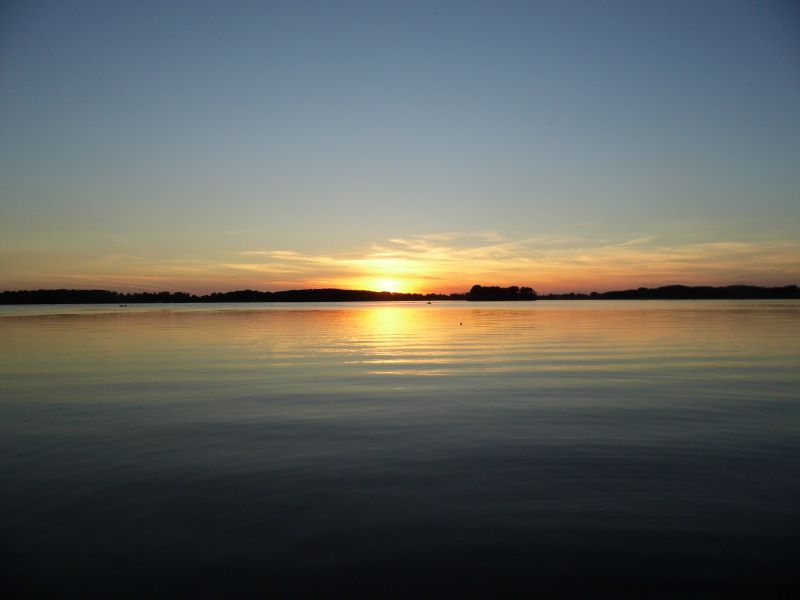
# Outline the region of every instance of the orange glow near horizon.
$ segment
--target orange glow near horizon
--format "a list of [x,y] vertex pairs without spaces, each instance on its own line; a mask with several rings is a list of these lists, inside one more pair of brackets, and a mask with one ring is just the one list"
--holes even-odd
[[332,287],[344,289],[352,289],[376,291],[381,292],[404,293],[429,293],[423,286],[421,288],[416,280],[411,280],[403,276],[393,276],[393,274],[386,273],[373,276],[365,276],[356,278],[338,279],[328,282],[323,286],[316,286],[312,285],[308,287]]
[[401,283],[394,279],[380,279],[376,281],[377,285],[376,289],[379,291],[397,292],[401,292],[403,291]]
[[24,263],[32,257],[23,257],[17,273],[9,273],[3,280],[3,289],[86,288],[125,291],[182,291],[200,294],[241,289],[272,291],[314,288],[334,288],[411,293],[448,293],[468,291],[472,285],[530,286],[540,293],[591,292],[675,284],[696,285],[727,285],[741,283],[771,286],[795,284],[800,280],[800,243],[792,240],[766,240],[758,242],[713,241],[669,244],[650,237],[612,242],[585,238],[543,238],[509,239],[496,234],[447,233],[388,240],[381,243],[329,253],[309,253],[280,249],[235,250],[223,253],[212,252],[187,259],[164,257],[160,259],[122,255],[92,257],[75,263],[57,262],[45,269]]

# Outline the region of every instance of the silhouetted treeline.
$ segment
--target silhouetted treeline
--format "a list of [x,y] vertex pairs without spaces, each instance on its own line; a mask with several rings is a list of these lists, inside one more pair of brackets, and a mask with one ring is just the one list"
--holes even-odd
[[395,301],[463,299],[463,294],[426,294],[412,293],[380,292],[365,290],[351,290],[329,288],[321,289],[292,290],[272,292],[262,292],[250,290],[216,293],[200,297],[195,301],[204,302],[247,302],[251,301],[266,302],[336,302],[359,301]]
[[62,304],[150,302],[194,302],[199,301],[198,297],[184,292],[158,292],[122,293],[105,290],[84,290],[57,289],[53,290],[29,290],[0,292],[0,304]]
[[550,294],[537,297],[542,300],[556,300],[631,299],[646,300],[650,299],[667,300],[734,299],[800,299],[800,290],[797,285],[792,285],[780,287],[765,287],[746,285],[735,285],[719,287],[671,285],[657,288],[647,288],[643,287],[636,289],[585,294]]
[[572,293],[539,295],[530,287],[506,287],[474,285],[468,293],[440,294],[398,293],[361,290],[324,289],[292,290],[275,292],[247,290],[214,293],[206,295],[195,295],[183,292],[147,292],[123,293],[105,290],[71,290],[67,289],[7,291],[0,292],[0,304],[98,304],[217,302],[321,302],[463,300],[481,301],[504,300],[531,300],[660,299],[691,300],[698,299],[800,299],[800,290],[797,285],[778,287],[764,287],[745,285],[735,285],[722,287],[674,285],[656,288],[646,288],[585,294]]
[[513,286],[507,287],[474,285],[471,289],[465,296],[465,300],[476,301],[498,301],[537,300],[537,293],[530,287],[523,287]]
[[182,292],[147,292],[123,293],[104,290],[81,290],[57,289],[55,290],[29,290],[0,292],[0,304],[65,304],[110,303],[124,304],[133,303],[175,303],[198,302],[322,302],[365,301],[464,300],[464,294],[429,294],[378,292],[363,290],[317,289],[280,291],[276,292],[245,290],[212,293],[207,295],[195,295]]

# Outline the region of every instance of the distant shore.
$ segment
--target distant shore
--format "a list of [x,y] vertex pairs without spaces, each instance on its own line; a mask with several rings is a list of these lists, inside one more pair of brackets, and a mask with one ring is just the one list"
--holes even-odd
[[491,301],[576,300],[687,300],[800,299],[800,290],[796,284],[779,287],[765,287],[746,285],[733,285],[720,287],[672,285],[654,288],[641,288],[617,291],[537,295],[531,288],[520,287],[474,286],[468,293],[436,294],[402,293],[383,291],[323,289],[289,290],[272,292],[266,291],[244,290],[195,295],[184,292],[142,292],[124,293],[106,290],[47,289],[8,291],[0,292],[0,304],[123,304],[146,303],[208,303],[231,302],[353,302],[376,301]]

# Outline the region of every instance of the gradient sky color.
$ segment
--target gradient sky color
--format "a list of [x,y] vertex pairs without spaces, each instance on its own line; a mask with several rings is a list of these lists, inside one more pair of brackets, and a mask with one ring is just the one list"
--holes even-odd
[[793,2],[97,2],[4,3],[0,9],[0,289],[51,287],[207,291],[245,288],[350,287],[407,291],[462,291],[474,283],[530,285],[541,292],[602,290],[673,283],[781,285],[800,282],[800,4]]

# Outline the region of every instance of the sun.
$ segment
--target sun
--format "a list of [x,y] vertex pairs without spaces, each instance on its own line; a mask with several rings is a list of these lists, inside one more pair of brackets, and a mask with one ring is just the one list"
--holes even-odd
[[376,280],[377,287],[377,291],[400,292],[401,290],[401,284],[398,280],[386,278]]

